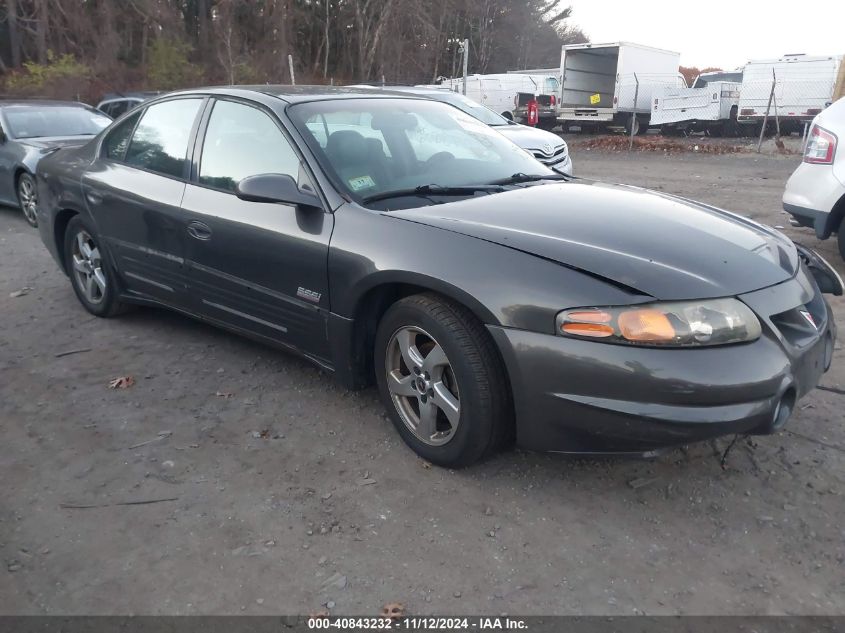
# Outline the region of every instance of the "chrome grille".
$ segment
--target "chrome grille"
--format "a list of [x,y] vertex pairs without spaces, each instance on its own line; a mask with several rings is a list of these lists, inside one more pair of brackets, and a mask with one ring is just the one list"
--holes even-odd
[[565,159],[567,152],[566,146],[560,146],[550,155],[540,151],[532,151],[533,155],[536,159],[545,164],[556,164]]

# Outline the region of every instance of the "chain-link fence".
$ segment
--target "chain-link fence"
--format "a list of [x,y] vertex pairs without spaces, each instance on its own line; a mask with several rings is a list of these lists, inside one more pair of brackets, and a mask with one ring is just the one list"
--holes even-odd
[[789,133],[802,130],[805,125],[833,102],[838,78],[830,69],[823,70],[790,68],[780,69],[772,68],[767,78],[760,73],[751,73],[744,78],[741,88],[738,106],[738,120],[740,124],[769,125],[770,123],[780,129],[780,133]]

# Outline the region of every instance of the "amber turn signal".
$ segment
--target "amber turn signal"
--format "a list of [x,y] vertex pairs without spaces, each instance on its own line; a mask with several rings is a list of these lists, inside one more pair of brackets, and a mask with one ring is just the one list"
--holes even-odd
[[573,322],[569,323],[564,323],[561,327],[562,332],[569,334],[597,338],[609,337],[614,335],[614,329],[609,325],[593,323],[586,323]]
[[677,333],[664,312],[654,309],[639,309],[620,313],[618,317],[618,325],[621,335],[626,339],[637,342],[669,342],[675,339]]

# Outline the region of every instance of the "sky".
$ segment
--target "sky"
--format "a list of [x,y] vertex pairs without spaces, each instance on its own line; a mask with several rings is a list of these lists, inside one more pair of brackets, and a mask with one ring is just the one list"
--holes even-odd
[[695,2],[662,0],[569,0],[572,10],[571,23],[578,25],[594,43],[625,41],[681,52],[681,65],[702,67],[711,66],[733,69],[752,59],[776,58],[788,53],[825,54],[845,54],[845,0],[806,0],[798,3],[782,0],[699,0]]

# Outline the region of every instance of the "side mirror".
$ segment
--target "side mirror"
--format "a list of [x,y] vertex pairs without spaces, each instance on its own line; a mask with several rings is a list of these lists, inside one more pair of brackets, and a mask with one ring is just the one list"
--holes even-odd
[[322,206],[320,200],[314,192],[301,190],[295,181],[290,175],[284,174],[269,173],[246,177],[239,182],[236,188],[236,196],[244,201],[274,203],[281,203],[321,208]]

